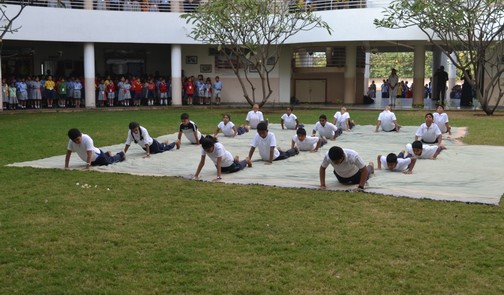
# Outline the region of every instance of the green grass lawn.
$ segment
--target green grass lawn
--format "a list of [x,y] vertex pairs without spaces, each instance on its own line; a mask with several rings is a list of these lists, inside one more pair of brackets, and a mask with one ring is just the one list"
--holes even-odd
[[[175,109],[148,111],[90,111],[70,113],[0,114],[0,294],[286,294],[504,294],[504,212],[501,206],[492,206],[391,197],[362,193],[352,193],[199,182],[170,177],[146,177],[96,172],[4,167],[9,163],[38,159],[65,153],[68,128],[76,127],[91,135],[98,147],[124,142],[129,121],[135,120],[147,127],[152,136],[177,132],[180,113],[187,111],[204,133],[213,132],[222,112],[230,113],[235,123],[242,123],[247,109]],[[471,112],[449,112],[451,125],[468,127],[469,132],[463,141],[469,144],[504,145],[504,118],[500,112],[491,117]],[[395,111],[401,125],[421,125],[425,111]],[[331,118],[336,110],[298,109],[296,113],[302,122],[312,124],[322,112]],[[379,112],[350,110],[352,117],[360,125],[374,124]],[[264,110],[269,122],[278,123],[283,110]]]

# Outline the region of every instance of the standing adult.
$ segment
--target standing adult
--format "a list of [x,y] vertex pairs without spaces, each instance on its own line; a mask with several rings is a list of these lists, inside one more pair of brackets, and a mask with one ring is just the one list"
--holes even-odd
[[460,105],[462,107],[471,107],[473,104],[473,89],[469,81],[471,81],[472,77],[469,71],[467,69],[462,77],[463,81]]
[[436,91],[434,94],[434,100],[437,100],[441,102],[438,102],[444,105],[444,101],[446,97],[446,83],[449,79],[448,74],[444,69],[444,66],[440,66],[439,68],[434,75],[434,79],[436,84]]
[[396,69],[392,68],[391,73],[388,79],[388,87],[389,91],[390,103],[392,106],[395,106],[395,104],[398,92],[398,84],[399,82],[397,73]]

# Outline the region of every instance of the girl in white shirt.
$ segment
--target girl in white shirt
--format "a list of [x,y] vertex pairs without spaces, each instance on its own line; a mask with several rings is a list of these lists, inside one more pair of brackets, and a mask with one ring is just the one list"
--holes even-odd
[[231,153],[225,149],[225,148],[222,144],[218,142],[216,138],[209,135],[201,139],[201,158],[196,172],[194,176],[196,180],[199,176],[201,171],[205,163],[206,155],[214,162],[217,172],[217,176],[216,180],[222,180],[222,172],[231,173],[239,171],[243,169],[247,166],[252,167],[252,163],[248,157],[245,159],[247,160],[239,161],[239,156],[233,157]]

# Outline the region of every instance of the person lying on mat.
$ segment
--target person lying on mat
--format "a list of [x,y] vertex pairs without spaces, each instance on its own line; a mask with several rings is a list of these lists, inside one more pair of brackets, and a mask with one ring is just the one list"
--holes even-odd
[[363,190],[366,182],[369,179],[370,175],[374,173],[374,166],[371,161],[367,166],[365,163],[356,151],[349,149],[344,149],[338,146],[332,146],[325,155],[319,170],[320,184],[321,190],[326,188],[325,174],[326,168],[330,165],[332,165],[334,174],[339,182],[343,184],[358,184],[357,190]]
[[150,157],[150,154],[163,153],[161,152],[172,150],[176,146],[178,150],[180,147],[180,142],[181,141],[177,140],[169,144],[167,140],[161,143],[151,137],[150,136],[146,128],[142,127],[136,122],[130,122],[129,126],[129,130],[125,145],[124,152],[126,154],[132,142],[136,143],[141,146],[146,153],[146,157]]
[[205,164],[205,159],[207,155],[211,159],[216,166],[217,172],[217,176],[216,180],[222,180],[222,173],[231,173],[239,171],[243,169],[247,166],[252,168],[252,163],[248,157],[244,160],[240,161],[238,156],[234,157],[229,151],[228,152],[222,144],[218,142],[216,138],[208,135],[201,139],[201,158],[196,172],[194,176],[195,179],[199,178],[200,173],[202,169]]
[[443,145],[438,146],[430,145],[425,145],[421,143],[423,142],[418,141],[414,141],[414,142],[410,144],[406,144],[406,148],[407,156],[413,156],[418,159],[431,159],[435,160],[442,150],[446,149],[447,148]]
[[342,134],[342,130],[337,128],[334,124],[330,123],[327,121],[327,117],[324,113],[319,116],[319,121],[317,122],[316,123],[312,131],[312,136],[315,136],[318,131],[320,137],[322,137],[326,140],[335,140],[338,136]]
[[321,147],[328,142],[324,139],[325,138],[319,137],[307,136],[306,130],[302,127],[297,129],[296,134],[292,138],[291,144],[291,148],[293,148],[297,147],[299,151],[305,151],[316,152],[318,151],[320,147]]
[[393,153],[388,154],[386,157],[381,155],[377,155],[378,170],[381,170],[381,166],[383,166],[387,169],[393,172],[402,172],[405,174],[412,174],[412,172],[416,162],[416,158],[411,156],[404,158],[404,153],[402,152],[397,155]]
[[100,149],[95,147],[92,139],[89,135],[81,133],[80,129],[73,128],[68,131],[68,135],[69,139],[67,146],[67,150],[65,160],[65,168],[69,168],[69,163],[71,156],[72,152],[76,152],[81,159],[86,162],[86,169],[90,169],[92,165],[93,166],[99,166],[112,164],[118,162],[125,160],[125,152],[120,152],[113,156],[111,152],[104,152]]

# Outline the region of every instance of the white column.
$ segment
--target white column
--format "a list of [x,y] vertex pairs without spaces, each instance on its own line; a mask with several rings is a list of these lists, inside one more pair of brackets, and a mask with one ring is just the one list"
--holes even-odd
[[345,71],[344,76],[345,80],[344,89],[344,104],[354,104],[356,101],[356,61],[357,55],[356,50],[356,46],[352,45],[348,45],[350,46],[346,46],[346,52]]
[[171,45],[171,66],[172,100],[172,105],[181,106],[182,104],[182,76],[181,78],[182,70],[182,60],[181,45],[177,45],[173,44],[175,45]]
[[83,6],[84,4],[84,9],[89,10],[93,10],[93,0],[84,0]]
[[[448,82],[448,91],[447,89],[448,98],[449,100],[449,94],[452,88],[455,86],[457,77],[456,74],[457,69],[455,65],[451,60],[447,58],[447,70],[449,79]],[[455,60],[459,59],[458,58],[456,52],[452,52],[450,55],[451,58]]]
[[292,52],[292,48],[285,46],[281,49],[280,55],[280,59],[278,63],[279,71],[279,103],[285,103],[290,104],[291,90],[291,82],[292,70],[291,66]]
[[95,101],[95,62],[94,43],[84,43],[84,73],[85,105],[86,108],[96,108]]
[[365,60],[364,79],[364,83],[363,88],[364,86],[364,94],[367,94],[368,88],[370,84],[369,85],[370,67],[370,59],[371,53],[369,52],[365,52]]
[[415,45],[414,50],[414,68],[413,87],[414,85],[413,92],[413,104],[423,104],[424,100],[424,84],[425,76],[424,78],[425,68],[425,45]]

